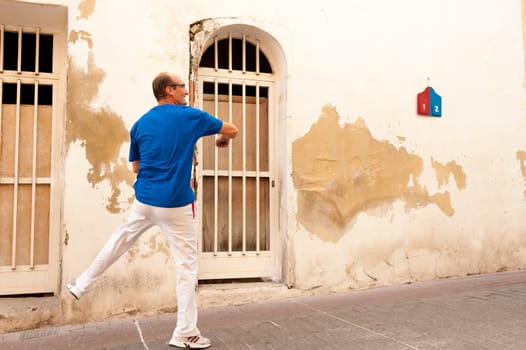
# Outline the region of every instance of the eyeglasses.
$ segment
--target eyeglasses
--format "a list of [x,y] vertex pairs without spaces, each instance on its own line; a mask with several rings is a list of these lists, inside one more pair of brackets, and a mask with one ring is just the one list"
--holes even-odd
[[168,84],[168,86],[170,86],[174,88],[180,87],[185,88],[186,85],[184,83],[182,84],[178,84],[174,83],[172,84]]

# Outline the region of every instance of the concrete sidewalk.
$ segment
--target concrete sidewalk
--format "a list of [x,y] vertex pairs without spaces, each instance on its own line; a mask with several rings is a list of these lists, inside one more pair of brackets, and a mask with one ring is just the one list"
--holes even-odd
[[[259,302],[246,305],[201,309],[199,325],[203,334],[212,340],[212,350],[233,349],[302,349],[358,349],[377,350],[402,349],[517,350],[526,350],[526,270],[435,281],[322,296],[304,297],[277,301]],[[72,326],[45,328],[14,333],[0,334],[0,350],[72,349],[144,350],[171,349],[167,344],[176,321],[174,313],[157,316]]]

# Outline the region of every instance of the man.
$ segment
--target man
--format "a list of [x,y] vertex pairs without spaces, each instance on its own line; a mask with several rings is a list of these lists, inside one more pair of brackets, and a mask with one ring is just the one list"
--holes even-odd
[[216,139],[216,147],[226,147],[238,131],[235,125],[220,120],[201,110],[188,106],[186,99],[188,92],[183,82],[179,76],[167,73],[159,73],[152,82],[153,92],[158,104],[140,118],[132,127],[130,133],[131,142],[129,156],[133,169],[137,174],[135,185],[135,198],[128,221],[116,230],[87,270],[78,277],[73,283],[67,284],[68,291],[78,300],[106,269],[134,244],[141,234],[154,225],[158,225],[165,235],[176,267],[177,324],[169,344],[171,346],[195,349],[208,348],[211,344],[210,340],[202,336],[197,327],[197,309],[195,291],[197,280],[197,231],[194,202],[195,196],[190,186],[193,154],[195,144],[200,137],[215,134],[220,134]]

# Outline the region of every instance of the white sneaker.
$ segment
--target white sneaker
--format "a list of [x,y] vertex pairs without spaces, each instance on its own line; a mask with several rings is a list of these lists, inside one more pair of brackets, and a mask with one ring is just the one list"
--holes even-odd
[[78,301],[82,295],[82,293],[74,284],[70,283],[69,282],[66,286],[71,295],[77,299]]
[[175,337],[170,340],[169,346],[190,349],[205,349],[211,346],[211,342],[208,338],[198,335],[194,336],[188,337]]

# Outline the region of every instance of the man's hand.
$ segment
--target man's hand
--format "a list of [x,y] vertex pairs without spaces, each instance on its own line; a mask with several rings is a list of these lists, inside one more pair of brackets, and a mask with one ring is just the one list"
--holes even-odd
[[229,145],[230,137],[225,135],[222,135],[222,134],[218,136],[215,141],[217,147],[222,148],[226,147]]

